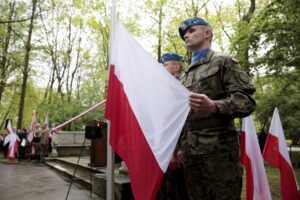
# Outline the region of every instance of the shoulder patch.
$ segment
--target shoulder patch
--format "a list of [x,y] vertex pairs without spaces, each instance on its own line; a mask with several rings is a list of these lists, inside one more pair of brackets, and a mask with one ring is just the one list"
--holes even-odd
[[248,76],[245,72],[240,72],[239,74],[239,78],[242,82],[247,83],[249,83],[250,80]]
[[236,64],[239,64],[239,61],[237,59],[233,58],[231,58],[232,62]]

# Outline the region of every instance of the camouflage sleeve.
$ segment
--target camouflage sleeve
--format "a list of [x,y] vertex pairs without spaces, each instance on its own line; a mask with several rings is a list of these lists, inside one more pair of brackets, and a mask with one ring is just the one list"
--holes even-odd
[[222,74],[223,79],[222,81],[223,87],[226,93],[227,98],[219,100],[215,100],[216,105],[219,111],[219,115],[225,115],[233,118],[237,117],[241,118],[250,115],[254,110],[256,105],[254,100],[251,96],[255,91],[255,89],[250,82],[250,79],[246,72],[243,71],[239,63],[236,59],[229,57],[225,58],[225,62],[224,66],[222,70],[223,76]]

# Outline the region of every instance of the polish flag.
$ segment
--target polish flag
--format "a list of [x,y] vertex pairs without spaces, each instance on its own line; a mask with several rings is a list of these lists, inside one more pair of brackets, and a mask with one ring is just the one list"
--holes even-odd
[[112,46],[110,66],[110,73],[108,87],[108,92],[105,115],[110,121],[110,144],[125,162],[129,170],[131,186],[135,199],[140,200],[150,200],[155,198],[164,174],[167,168],[179,137],[181,131],[190,109],[188,103],[188,90],[181,85],[180,82],[171,75],[147,52],[143,48],[127,30],[122,23],[116,22],[115,39]]
[[30,142],[32,141],[34,136],[35,136],[35,131],[37,116],[36,110],[34,110],[33,113],[32,117],[32,121],[31,123],[29,132],[27,136],[27,140]]
[[44,123],[44,126],[46,123],[46,128],[49,129],[49,113],[47,113]]
[[[49,129],[49,113],[47,113],[46,116],[45,120],[43,125],[46,125],[46,129]],[[53,131],[49,130],[49,133],[48,138],[51,139],[52,139],[52,135]]]
[[280,186],[281,190],[282,200],[300,200],[299,189],[293,170],[293,169],[287,148],[284,134],[280,118],[278,109],[275,108],[270,128],[269,132],[263,152],[263,159],[276,167],[280,169]]
[[20,140],[17,135],[13,130],[11,122],[11,120],[8,121],[6,132],[7,130],[6,136],[4,140],[4,146],[9,143],[8,151],[7,154],[7,158],[11,160],[13,160],[15,159],[15,155],[17,151],[18,145],[18,143]]
[[267,178],[261,153],[255,128],[252,116],[251,115],[242,120],[241,148],[241,163],[245,166],[246,172],[246,194],[247,200],[271,200],[271,196]]

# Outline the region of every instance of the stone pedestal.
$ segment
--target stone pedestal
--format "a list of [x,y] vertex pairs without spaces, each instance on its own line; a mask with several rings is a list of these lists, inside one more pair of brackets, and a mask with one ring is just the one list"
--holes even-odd
[[50,155],[50,157],[58,157],[57,146],[57,145],[52,144],[53,146],[52,147],[52,151]]
[[121,163],[121,165],[119,169],[119,173],[124,175],[128,175],[128,169],[126,164],[123,160]]
[[[134,200],[134,198],[131,189],[130,180],[129,182],[129,177],[125,175],[119,174],[117,170],[116,169],[114,176],[114,190],[115,200]],[[107,184],[106,181],[106,174],[104,173],[102,174],[94,174],[93,179],[92,191],[96,194],[102,198],[106,199],[106,188]]]
[[50,157],[58,157],[57,146],[57,138],[56,133],[53,133],[52,136],[52,151],[50,155]]

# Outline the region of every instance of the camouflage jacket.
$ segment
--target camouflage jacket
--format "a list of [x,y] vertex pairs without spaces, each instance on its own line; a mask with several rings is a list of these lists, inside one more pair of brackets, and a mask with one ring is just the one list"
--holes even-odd
[[191,110],[189,114],[185,125],[183,129],[185,132],[181,140],[182,145],[185,145],[190,154],[201,154],[212,153],[216,151],[226,151],[232,148],[238,148],[238,135],[233,123],[233,119],[236,117],[244,117],[250,115],[255,108],[255,102],[251,96],[255,91],[254,87],[251,85],[249,77],[242,69],[238,61],[230,56],[225,54],[215,52],[211,49],[207,54],[197,62],[189,67],[181,77],[180,80],[187,89],[192,92],[205,94],[216,103],[218,110],[218,114],[205,117],[198,113]]

